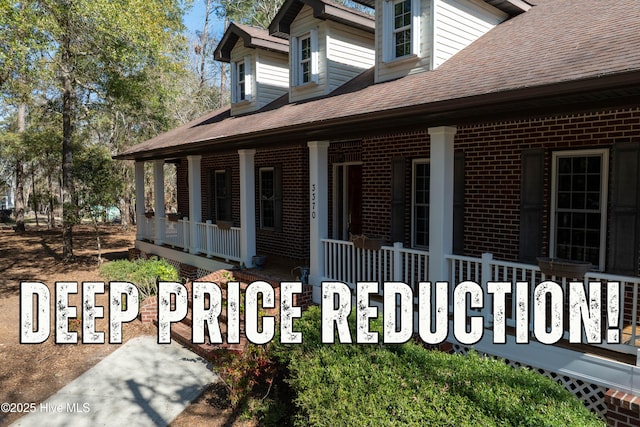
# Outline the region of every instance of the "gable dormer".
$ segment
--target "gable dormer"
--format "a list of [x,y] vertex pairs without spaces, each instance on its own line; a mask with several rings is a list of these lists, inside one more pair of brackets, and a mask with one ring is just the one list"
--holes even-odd
[[256,111],[289,91],[289,72],[288,55],[289,49],[287,40],[269,35],[267,30],[231,22],[214,53],[216,59],[230,64],[231,68],[230,76],[231,80],[231,114],[236,115]]
[[[510,17],[526,11],[530,6],[523,0],[375,0],[377,29],[376,36],[376,64],[375,81],[380,82],[394,79],[414,73],[436,69],[452,56],[493,28]],[[364,5],[374,0],[363,0]]]
[[375,64],[374,36],[375,32],[374,17],[327,0],[286,0],[269,27],[271,35],[290,39],[290,82],[289,101],[293,102],[326,95]]

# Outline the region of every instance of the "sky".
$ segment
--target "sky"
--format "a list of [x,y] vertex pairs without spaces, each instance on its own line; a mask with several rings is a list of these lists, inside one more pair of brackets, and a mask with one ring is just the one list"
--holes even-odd
[[[191,38],[195,37],[196,31],[201,31],[204,24],[204,19],[205,7],[204,0],[194,0],[192,7],[189,12],[187,12],[183,18],[183,22],[187,28],[187,36]],[[221,37],[224,30],[224,25],[222,21],[217,19],[216,14],[212,15],[213,22],[210,22],[210,26],[213,26],[213,34],[217,37]]]

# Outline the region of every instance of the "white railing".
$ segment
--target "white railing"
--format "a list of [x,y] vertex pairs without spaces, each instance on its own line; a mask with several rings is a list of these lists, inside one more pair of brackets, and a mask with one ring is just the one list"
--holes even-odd
[[219,228],[216,224],[212,224],[210,220],[205,223],[197,223],[198,241],[198,251],[205,254],[209,257],[215,256],[229,260],[241,261],[240,253],[240,236],[241,228],[233,227],[227,230]]
[[[170,220],[165,222],[165,231],[164,242],[169,245],[173,247],[177,247],[182,248],[188,247],[188,244],[185,244],[185,241],[188,241],[188,236],[189,230],[187,217],[183,220],[173,221]],[[185,228],[185,222],[187,225]]]
[[233,227],[224,230],[209,221],[205,223],[196,222],[196,240],[192,239],[190,230],[191,222],[186,218],[176,221],[172,221],[167,218],[147,217],[139,214],[138,219],[139,234],[140,238],[156,242],[156,227],[163,227],[164,233],[162,243],[177,248],[182,248],[184,252],[188,252],[192,243],[196,242],[195,252],[204,254],[208,257],[218,257],[227,260],[241,261],[240,238],[241,228]]
[[428,252],[418,250],[403,248],[401,243],[396,243],[392,246],[383,246],[379,249],[367,249],[354,247],[353,242],[339,240],[323,239],[324,255],[324,279],[342,282],[354,287],[357,282],[367,281],[372,282],[401,281],[408,284],[414,285],[420,281],[428,280]]
[[155,218],[153,217],[148,218],[143,214],[139,214],[137,217],[137,226],[139,230],[140,238],[148,240],[155,240]]
[[[491,306],[488,301],[486,291],[486,283],[490,281],[511,282],[514,286],[511,291],[515,292],[515,282],[526,282],[529,286],[529,293],[528,297],[529,307],[533,307],[533,298],[535,287],[540,283],[547,280],[553,281],[561,285],[566,296],[568,283],[574,280],[565,277],[547,276],[536,265],[494,260],[492,254],[483,254],[482,258],[467,257],[451,255],[447,256],[450,265],[451,281],[455,284],[469,280],[481,284],[485,292],[485,318],[492,322]],[[601,303],[603,316],[603,343],[594,345],[630,354],[636,354],[636,348],[640,343],[640,329],[638,325],[638,294],[640,282],[640,277],[619,276],[596,272],[586,272],[584,279],[585,283],[599,282],[603,284],[602,295],[606,294],[606,282],[620,282],[620,307],[622,324],[618,325],[622,330],[620,344],[606,343],[606,300],[603,296]],[[507,307],[506,320],[507,326],[514,327],[516,323],[515,316],[517,302],[512,293],[506,297]],[[568,303],[565,303],[564,308],[566,312],[564,318],[565,338],[568,338]],[[533,329],[532,318],[529,323],[529,333]]]

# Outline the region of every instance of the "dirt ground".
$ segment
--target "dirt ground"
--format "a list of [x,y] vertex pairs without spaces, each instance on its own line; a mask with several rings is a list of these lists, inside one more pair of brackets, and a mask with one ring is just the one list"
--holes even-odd
[[[55,344],[53,326],[48,340],[41,344],[20,344],[19,339],[19,305],[20,285],[21,281],[36,281],[44,283],[51,291],[52,307],[56,281],[78,281],[80,289],[82,281],[105,281],[99,276],[96,238],[92,226],[74,227],[74,253],[78,261],[70,264],[61,263],[62,250],[60,229],[48,230],[44,227],[28,226],[26,233],[17,234],[8,226],[0,223],[0,402],[19,403],[39,403],[87,370],[117,348],[119,344],[108,344],[108,334],[104,344]],[[175,426],[213,426],[232,425],[234,421],[224,397],[224,391],[218,387],[207,390],[198,401],[189,407],[171,424]],[[104,262],[127,257],[127,250],[132,247],[135,239],[135,229],[124,230],[119,226],[105,226],[100,229],[102,243],[102,255]],[[123,326],[123,342],[140,335],[157,333],[154,327],[136,320]],[[96,296],[96,304],[105,307],[105,317],[96,322],[96,331],[108,331],[107,325],[108,311],[106,294]],[[0,413],[0,426],[8,425],[20,417],[20,413]],[[80,307],[80,294],[70,295],[70,305]],[[51,318],[55,320],[55,313],[52,308]]]

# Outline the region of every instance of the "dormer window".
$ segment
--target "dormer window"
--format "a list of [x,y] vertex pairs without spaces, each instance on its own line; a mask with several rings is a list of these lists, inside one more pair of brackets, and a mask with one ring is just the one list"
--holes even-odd
[[395,44],[395,57],[398,58],[411,54],[411,0],[398,0],[394,2],[394,24],[393,33]]
[[318,57],[319,55],[317,30],[314,29],[309,32],[298,37],[294,37],[291,44],[292,48],[292,67],[293,65],[292,75],[294,79],[294,85],[299,86],[312,83],[318,83]]
[[232,103],[248,102],[251,101],[252,92],[251,87],[252,78],[251,69],[251,56],[246,56],[243,60],[234,62],[232,62]]
[[236,65],[237,77],[236,81],[237,87],[238,101],[242,101],[245,100],[246,93],[245,86],[245,66],[244,62],[241,62]]
[[312,74],[311,71],[311,39],[310,34],[299,40],[300,46],[300,60],[299,69],[300,75],[299,80],[301,84],[310,83]]
[[390,62],[402,58],[412,56],[419,56],[420,40],[420,28],[419,30],[421,10],[420,0],[383,0],[383,61]]

